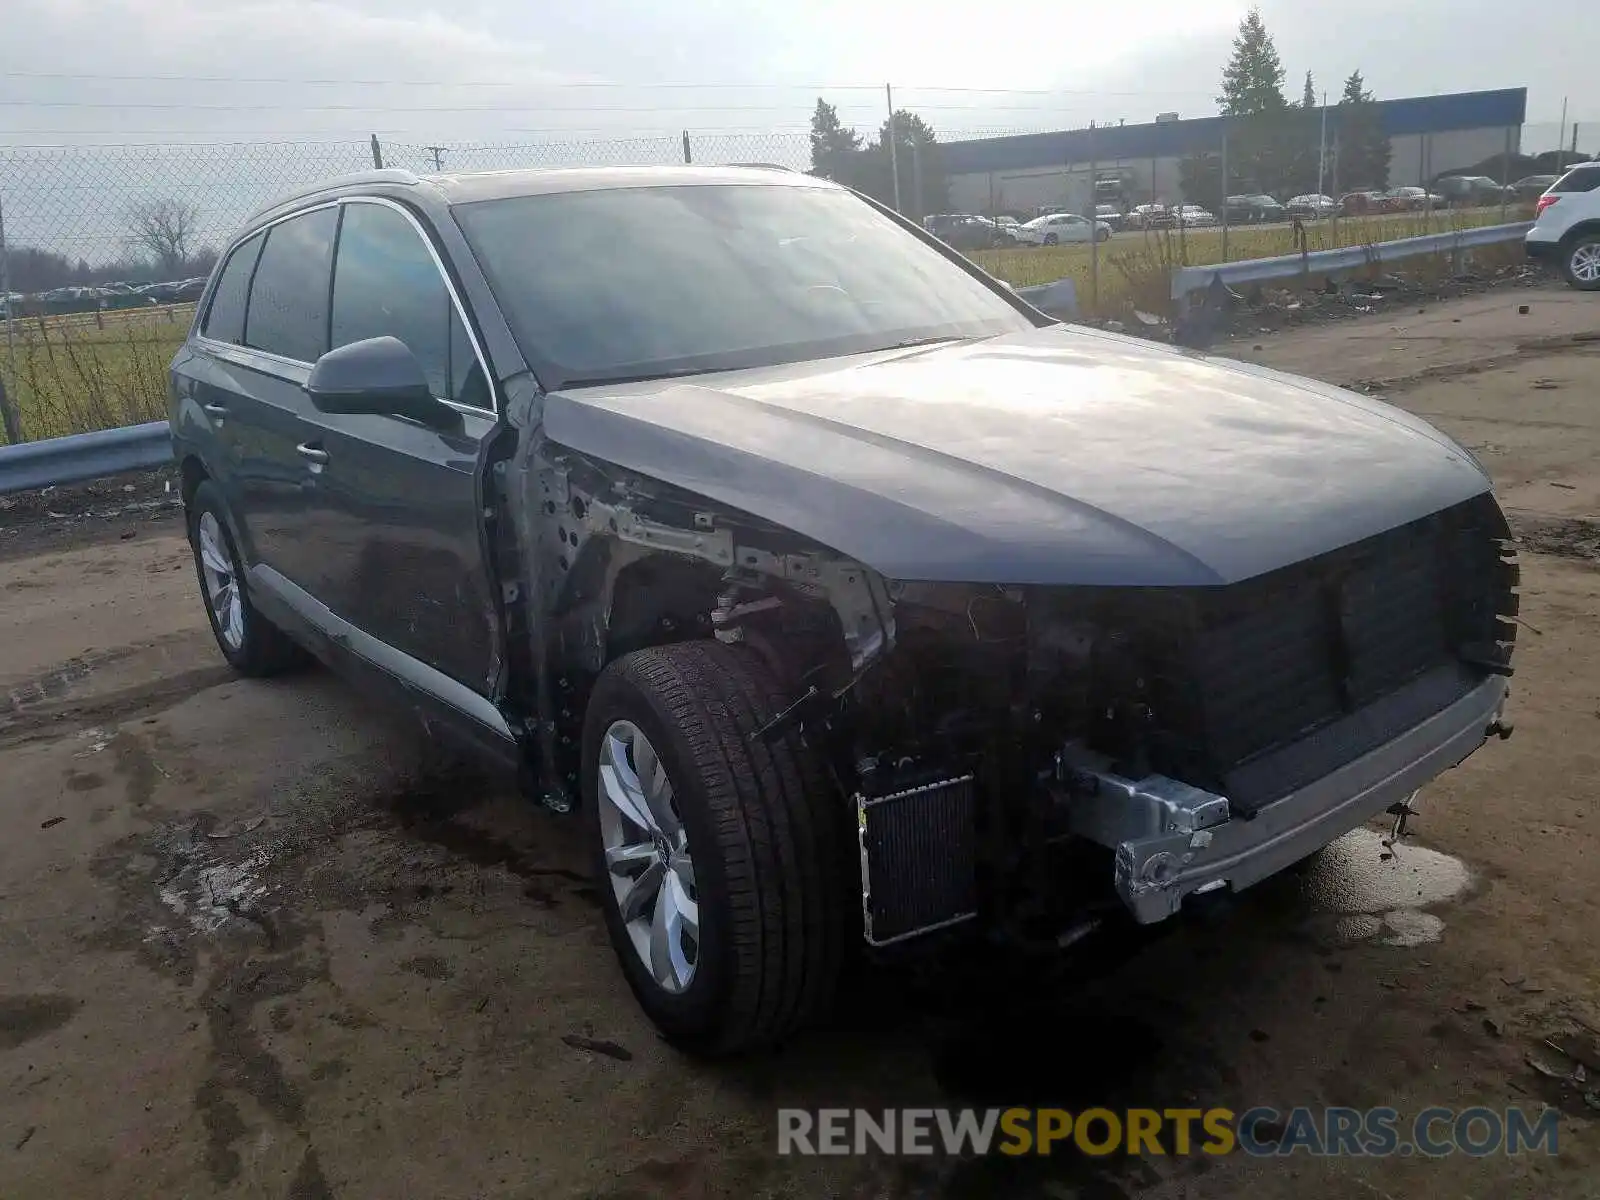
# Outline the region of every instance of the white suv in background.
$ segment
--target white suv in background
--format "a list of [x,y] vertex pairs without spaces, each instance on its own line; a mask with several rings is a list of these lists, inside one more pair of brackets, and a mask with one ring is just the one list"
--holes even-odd
[[1531,258],[1555,262],[1559,265],[1570,285],[1581,290],[1600,290],[1600,161],[1576,165],[1552,185],[1537,201],[1535,224],[1526,236],[1526,251]]

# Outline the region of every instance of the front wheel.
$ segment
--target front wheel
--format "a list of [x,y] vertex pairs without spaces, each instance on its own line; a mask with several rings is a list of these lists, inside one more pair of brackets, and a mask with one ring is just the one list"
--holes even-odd
[[795,731],[752,740],[752,734],[786,706],[784,692],[759,656],[743,647],[694,640],[635,652],[615,661],[599,677],[588,703],[583,734],[583,799],[608,931],[626,979],[640,1005],[669,1041],[694,1053],[727,1054],[769,1047],[822,1015],[833,999],[842,965],[853,906],[860,904],[859,876],[849,871],[851,842],[845,802],[830,790],[815,755]]
[[1569,284],[1576,289],[1587,291],[1600,290],[1600,234],[1587,234],[1568,244],[1563,257],[1563,272]]
[[1043,244],[1047,246],[1056,246],[1059,242],[1058,234],[1050,233],[1044,236],[1043,240]]
[[1102,243],[1109,240],[1110,234],[1107,230],[1097,230],[1095,234],[1095,241],[1098,243]]

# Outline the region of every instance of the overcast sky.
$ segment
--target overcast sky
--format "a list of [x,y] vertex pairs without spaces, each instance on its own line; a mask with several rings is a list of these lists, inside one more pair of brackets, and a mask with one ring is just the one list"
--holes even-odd
[[[1033,130],[1121,119],[1143,122],[1162,110],[1197,116],[1214,112],[1217,79],[1246,0],[1140,0],[1133,4],[1022,0],[997,5],[935,0],[799,0],[791,4],[690,0],[665,5],[635,0],[530,3],[520,0],[4,0],[0,28],[0,144],[332,138],[373,133],[410,141],[526,141],[678,130],[801,130],[819,90],[864,130],[882,120],[882,81],[894,81],[901,106],[918,109],[936,128]],[[1593,68],[1593,0],[1547,0],[1509,8],[1503,0],[1263,0],[1261,6],[1298,96],[1306,69],[1331,93],[1358,66],[1379,97],[1517,86],[1530,88],[1529,121],[1555,125],[1564,97],[1600,139],[1600,73]]]

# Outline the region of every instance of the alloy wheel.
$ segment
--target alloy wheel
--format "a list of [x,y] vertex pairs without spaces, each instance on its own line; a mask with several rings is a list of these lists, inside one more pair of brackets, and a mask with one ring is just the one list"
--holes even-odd
[[688,987],[696,974],[700,945],[698,897],[687,835],[677,809],[673,785],[662,761],[643,731],[629,721],[615,721],[606,730],[599,749],[598,814],[608,876],[623,922],[634,949],[657,984],[667,992],[680,993]]
[[244,638],[243,602],[235,569],[216,515],[211,511],[201,513],[198,523],[198,550],[204,583],[205,600],[220,636],[230,650],[237,651],[242,647]]
[[1583,244],[1575,248],[1569,261],[1571,273],[1575,279],[1582,283],[1589,284],[1600,282],[1600,242]]

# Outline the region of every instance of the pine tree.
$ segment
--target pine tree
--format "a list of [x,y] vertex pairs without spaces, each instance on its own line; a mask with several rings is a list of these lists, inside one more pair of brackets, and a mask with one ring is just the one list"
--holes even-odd
[[1370,91],[1366,90],[1362,74],[1357,70],[1350,75],[1345,83],[1338,112],[1338,177],[1341,187],[1388,187],[1392,149]]
[[913,111],[897,110],[893,116],[895,154],[890,154],[890,120],[884,121],[871,148],[872,174],[861,182],[860,187],[884,203],[892,204],[894,199],[893,164],[898,166],[901,210],[905,215],[916,218],[943,211],[948,204],[948,182],[939,158],[937,137],[933,128]]
[[1302,106],[1308,110],[1318,107],[1317,99],[1312,72],[1307,71],[1305,78]]
[[1286,74],[1273,42],[1266,29],[1259,9],[1253,8],[1241,22],[1233,47],[1233,54],[1223,73],[1222,94],[1217,100],[1224,116],[1250,116],[1282,110],[1288,106],[1282,91]]
[[857,157],[862,145],[862,140],[855,130],[843,125],[834,106],[818,98],[811,122],[810,142],[811,150],[811,173],[849,185],[857,171]]

